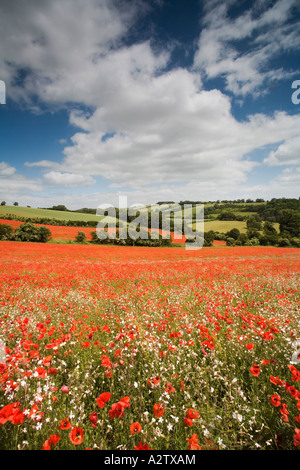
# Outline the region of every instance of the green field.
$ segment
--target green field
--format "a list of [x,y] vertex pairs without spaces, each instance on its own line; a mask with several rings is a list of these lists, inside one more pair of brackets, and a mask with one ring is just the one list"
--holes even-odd
[[[32,218],[50,218],[67,221],[99,221],[103,217],[92,214],[83,213],[68,211],[62,211],[47,209],[13,206],[0,206],[0,218],[8,215],[9,214],[21,217]],[[246,233],[247,229],[246,225],[246,221],[226,221],[216,220],[205,221],[204,228],[205,232],[212,230],[216,232],[226,233],[234,228],[238,228],[241,233]],[[185,217],[189,217],[192,213],[192,209],[186,209]],[[275,223],[274,226],[279,233],[279,224]],[[175,214],[175,218],[179,217],[180,213]],[[244,215],[249,215],[252,213],[244,213]],[[193,224],[193,228],[195,228],[195,224]]]
[[21,217],[28,217],[52,218],[60,220],[85,221],[97,221],[101,219],[101,217],[96,215],[91,214],[74,212],[68,211],[62,211],[46,209],[34,208],[14,206],[0,206],[0,218],[2,214],[3,215],[12,214]]

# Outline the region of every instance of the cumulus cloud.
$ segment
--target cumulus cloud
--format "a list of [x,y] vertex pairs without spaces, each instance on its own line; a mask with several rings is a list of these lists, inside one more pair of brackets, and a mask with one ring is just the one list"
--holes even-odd
[[243,96],[250,94],[258,96],[264,93],[268,82],[293,77],[299,70],[285,70],[281,67],[276,67],[271,63],[279,54],[285,51],[298,50],[300,43],[299,37],[300,28],[299,23],[293,24],[286,22],[293,18],[294,8],[299,8],[298,0],[279,0],[275,3],[254,1],[252,6],[242,14],[232,18],[228,12],[235,2],[207,2],[206,14],[203,20],[203,29],[199,37],[198,46],[194,59],[194,67],[198,70],[207,78],[221,77],[225,79],[226,89],[236,95]]
[[17,169],[11,166],[5,162],[3,161],[4,162],[0,162],[0,177],[10,176],[14,174],[15,174],[16,170]]
[[44,174],[44,180],[48,185],[63,186],[67,187],[76,186],[87,186],[92,185],[96,182],[91,176],[86,175],[71,173],[65,173],[54,171],[52,171]]
[[290,139],[278,146],[277,150],[270,152],[267,158],[263,159],[265,164],[271,166],[294,165],[300,165],[300,137],[298,136]]

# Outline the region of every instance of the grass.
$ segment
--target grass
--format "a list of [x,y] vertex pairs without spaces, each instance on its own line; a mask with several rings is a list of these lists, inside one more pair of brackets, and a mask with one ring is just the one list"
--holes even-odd
[[52,218],[60,220],[64,220],[81,221],[89,221],[100,220],[101,217],[92,214],[80,213],[68,211],[59,211],[47,209],[34,208],[14,206],[0,206],[0,219],[1,215],[10,214],[22,217],[29,217]]

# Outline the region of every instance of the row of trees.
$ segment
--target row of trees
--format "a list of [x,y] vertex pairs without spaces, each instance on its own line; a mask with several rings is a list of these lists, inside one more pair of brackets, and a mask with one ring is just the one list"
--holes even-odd
[[46,243],[51,237],[51,231],[47,227],[41,226],[37,226],[31,223],[24,223],[14,231],[12,227],[8,224],[0,224],[0,240],[18,241],[25,242],[33,242]]
[[43,217],[30,217],[18,216],[14,214],[1,214],[1,218],[5,218],[7,220],[13,220],[26,223],[40,224],[60,226],[84,227],[90,227],[92,228],[97,226],[98,222],[97,220],[90,220],[86,221],[80,220],[68,220],[51,218]]
[[262,222],[254,217],[247,220],[247,228],[246,233],[241,233],[238,228],[233,228],[225,234],[226,244],[232,246],[237,245],[241,246],[246,245],[279,246],[283,247],[288,246],[300,247],[300,231],[292,224],[290,227],[288,218],[285,225],[284,220],[280,226],[280,233],[278,233],[272,222],[266,221],[262,223]]

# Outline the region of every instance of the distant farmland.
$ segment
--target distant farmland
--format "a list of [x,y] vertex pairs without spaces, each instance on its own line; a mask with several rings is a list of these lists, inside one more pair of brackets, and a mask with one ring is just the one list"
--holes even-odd
[[67,221],[69,220],[74,221],[97,221],[101,220],[101,216],[98,216],[93,214],[83,213],[68,211],[62,211],[47,209],[34,208],[14,206],[0,206],[0,215],[6,215],[11,214],[19,217],[36,218],[34,217],[46,218],[50,218]]

